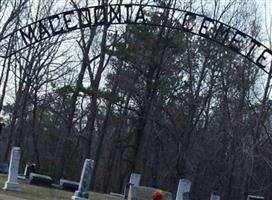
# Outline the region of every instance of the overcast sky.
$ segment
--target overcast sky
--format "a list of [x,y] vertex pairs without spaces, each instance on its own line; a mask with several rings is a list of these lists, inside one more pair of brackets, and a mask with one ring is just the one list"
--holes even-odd
[[[258,0],[259,4],[260,4],[260,8],[266,12],[262,13],[265,15],[265,14],[271,18],[272,10],[272,0]],[[264,9],[265,8],[267,9]]]
[[[265,12],[262,12],[262,16],[265,21],[267,26],[265,27],[265,26],[264,25],[264,29],[266,29],[266,31],[267,32],[269,32],[270,38],[271,41],[272,39],[272,0],[257,0],[258,3],[259,1],[260,10],[262,10]],[[266,28],[267,27],[269,27],[271,28],[267,29]]]

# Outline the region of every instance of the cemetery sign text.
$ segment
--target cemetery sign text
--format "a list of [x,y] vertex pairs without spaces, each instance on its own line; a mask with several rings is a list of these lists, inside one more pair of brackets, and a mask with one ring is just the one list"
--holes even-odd
[[[0,55],[2,57],[8,57],[36,43],[53,36],[84,28],[93,28],[100,25],[127,24],[136,24],[154,26],[161,26],[173,29],[185,31],[200,36],[218,43],[228,48],[245,57],[270,75],[270,68],[272,61],[272,51],[252,37],[226,24],[199,14],[173,8],[156,6],[154,5],[128,4],[114,4],[112,5],[103,5],[77,9],[64,12],[44,18],[21,28],[9,34],[0,40],[0,44],[1,48],[7,49],[5,55]],[[151,12],[161,16],[166,16],[163,23],[162,21],[154,22],[147,13]]]

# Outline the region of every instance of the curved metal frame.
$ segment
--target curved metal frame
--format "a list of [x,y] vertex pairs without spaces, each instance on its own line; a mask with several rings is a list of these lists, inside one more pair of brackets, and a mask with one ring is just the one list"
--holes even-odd
[[[272,72],[270,70],[272,63],[272,51],[264,45],[252,37],[233,27],[214,19],[212,19],[203,15],[179,9],[154,5],[132,4],[109,4],[107,5],[86,7],[59,13],[36,21],[20,28],[0,39],[0,46],[7,49],[4,55],[0,55],[0,57],[6,58],[34,44],[59,34],[67,33],[82,28],[92,28],[96,26],[106,25],[125,24],[144,25],[162,27],[188,32],[202,37],[215,42],[230,49],[240,55],[246,58],[260,68],[270,76]],[[146,11],[152,11],[155,9],[154,13],[161,14],[167,13],[167,19],[162,23],[148,20],[148,16],[146,15]]]

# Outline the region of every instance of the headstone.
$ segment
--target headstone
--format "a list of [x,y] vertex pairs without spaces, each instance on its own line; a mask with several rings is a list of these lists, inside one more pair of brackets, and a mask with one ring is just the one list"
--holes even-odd
[[29,183],[34,185],[38,185],[47,187],[51,187],[53,182],[52,178],[50,176],[34,173],[30,173],[29,179]]
[[218,193],[214,192],[212,192],[211,195],[210,200],[220,200],[220,195]]
[[72,197],[72,200],[85,200],[89,198],[88,189],[89,191],[90,182],[94,165],[94,161],[90,159],[85,159],[84,165],[82,171],[79,185],[78,189],[74,194]]
[[0,163],[0,173],[8,174],[9,167],[8,163]]
[[5,190],[12,191],[20,191],[20,188],[18,187],[17,178],[19,169],[20,155],[20,148],[18,147],[13,147],[12,150],[11,154],[9,167],[8,180],[6,181],[3,189]]
[[77,182],[64,179],[60,179],[60,187],[64,190],[66,190],[74,192],[77,190],[78,190],[79,183]]
[[180,179],[179,182],[176,196],[176,200],[188,200],[189,198],[190,191],[191,185],[191,181],[187,179]]
[[[158,189],[149,187],[141,186],[132,186],[130,191],[129,192],[128,196],[128,200],[152,200],[154,192],[158,191]],[[162,194],[163,200],[172,200],[172,193],[163,191],[160,190]]]
[[141,175],[140,174],[132,173],[130,177],[129,183],[134,186],[139,186],[140,185]]
[[131,175],[129,181],[129,182],[126,186],[124,191],[125,199],[127,199],[128,194],[132,186],[138,186],[140,185],[141,175],[136,173],[131,173]]
[[36,164],[28,163],[27,163],[25,167],[24,174],[25,178],[29,178],[30,173],[35,173],[36,171]]
[[263,200],[266,198],[259,196],[248,195],[247,200]]

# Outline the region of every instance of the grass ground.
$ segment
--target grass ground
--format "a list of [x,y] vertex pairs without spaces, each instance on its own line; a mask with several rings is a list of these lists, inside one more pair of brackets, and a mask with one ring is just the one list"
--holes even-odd
[[[73,194],[74,193],[55,188],[51,188],[41,187],[29,184],[27,182],[18,180],[21,191],[22,192],[9,192],[5,191],[2,189],[7,178],[7,176],[1,174],[0,177],[0,195],[2,194],[17,197],[28,200],[70,200]],[[90,192],[90,199],[95,200],[122,200],[121,198],[115,197],[105,194]]]

